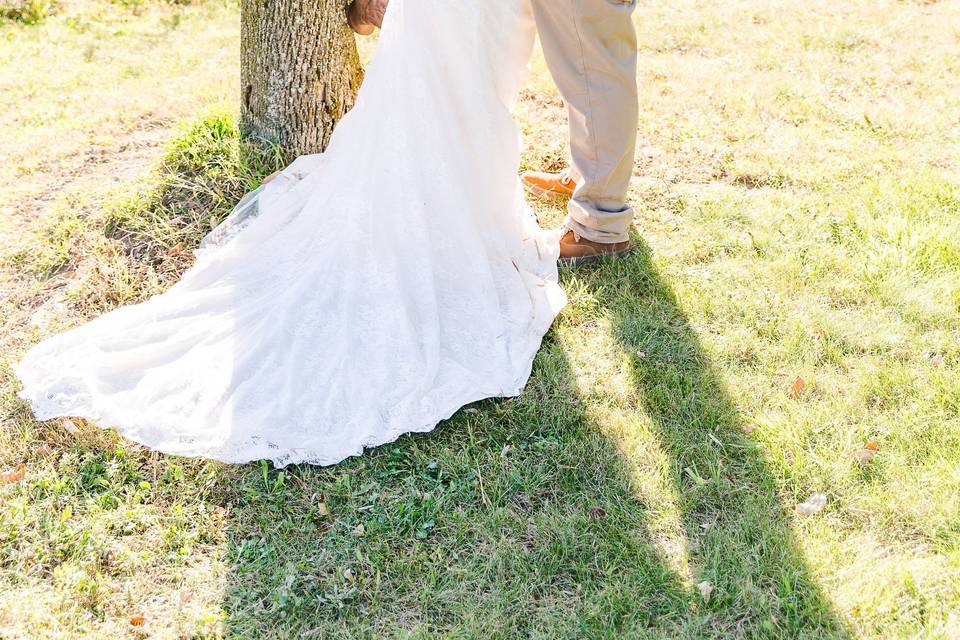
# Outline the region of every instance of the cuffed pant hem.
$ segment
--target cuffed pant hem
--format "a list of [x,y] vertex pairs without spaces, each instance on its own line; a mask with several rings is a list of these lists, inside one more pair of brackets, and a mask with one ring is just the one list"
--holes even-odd
[[634,216],[634,210],[631,206],[620,212],[602,212],[600,216],[587,214],[571,206],[565,224],[568,229],[572,230],[580,236],[594,242],[611,244],[629,241],[629,232]]

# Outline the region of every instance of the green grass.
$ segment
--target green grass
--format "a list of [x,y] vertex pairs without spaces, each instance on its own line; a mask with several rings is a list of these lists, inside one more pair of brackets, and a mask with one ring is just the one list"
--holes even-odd
[[16,21],[26,24],[35,24],[46,18],[50,13],[53,7],[51,0],[3,0],[0,4],[0,18]]
[[[561,274],[571,302],[546,339],[529,385],[519,399],[477,403],[426,435],[410,436],[333,468],[238,466],[155,455],[83,422],[37,424],[16,394],[11,365],[36,340],[118,305],[142,299],[174,283],[203,232],[279,161],[240,143],[235,126],[236,7],[218,4],[93,3],[92,8],[63,6],[37,25],[0,22],[0,122],[11,135],[0,141],[0,327],[0,472],[25,465],[24,481],[0,486],[0,637],[479,638],[960,638],[960,35],[955,2],[694,3],[641,3],[641,137],[632,200],[638,207],[631,258]],[[558,167],[564,162],[565,126],[561,103],[538,56],[518,110],[526,167]],[[823,512],[803,517],[795,509],[815,491],[828,496]],[[544,224],[557,223],[563,211],[537,203]],[[872,441],[879,452],[865,463],[855,457]],[[797,397],[788,392],[798,375],[807,383]],[[28,61],[40,70],[26,78],[20,71]],[[706,580],[714,589],[707,600],[697,586]]]

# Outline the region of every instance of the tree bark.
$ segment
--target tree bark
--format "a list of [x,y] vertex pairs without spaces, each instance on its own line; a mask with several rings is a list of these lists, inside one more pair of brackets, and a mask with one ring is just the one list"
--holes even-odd
[[325,149],[334,126],[353,105],[363,74],[353,34],[347,24],[345,13],[349,0],[241,0],[241,66],[242,100],[241,130],[245,136],[264,144],[278,144],[288,162],[300,155],[320,152]]

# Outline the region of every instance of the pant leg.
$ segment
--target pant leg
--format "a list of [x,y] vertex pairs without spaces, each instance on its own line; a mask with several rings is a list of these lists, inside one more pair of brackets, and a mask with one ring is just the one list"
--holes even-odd
[[578,186],[570,203],[567,226],[591,241],[612,243],[626,241],[634,212],[626,203],[626,195],[633,172],[638,121],[637,56],[637,36],[632,20],[636,0],[531,0],[547,64],[568,107],[573,167]]

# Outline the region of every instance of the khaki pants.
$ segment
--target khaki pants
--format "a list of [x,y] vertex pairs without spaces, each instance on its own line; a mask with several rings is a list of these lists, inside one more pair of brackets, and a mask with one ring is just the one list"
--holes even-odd
[[588,240],[610,243],[626,241],[634,212],[626,203],[626,195],[633,172],[638,121],[637,56],[637,39],[632,17],[636,0],[531,0],[547,64],[568,107],[573,174],[578,186],[570,203],[567,226]]

